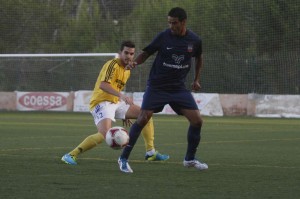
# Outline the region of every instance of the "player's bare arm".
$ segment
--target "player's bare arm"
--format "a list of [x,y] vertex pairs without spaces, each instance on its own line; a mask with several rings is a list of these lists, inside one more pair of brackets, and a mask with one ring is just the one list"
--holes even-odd
[[192,84],[192,90],[197,91],[201,89],[200,81],[200,77],[201,71],[203,67],[203,55],[201,54],[197,57],[196,58],[195,71],[195,75],[194,80]]
[[137,64],[138,65],[139,65],[145,62],[148,58],[150,56],[147,52],[143,51],[136,57],[135,61]]
[[106,92],[112,95],[114,95],[118,97],[126,103],[126,104],[133,105],[133,100],[129,97],[114,89],[110,84],[110,83],[103,81],[100,84],[100,89],[101,89]]
[[136,67],[136,66],[141,64],[145,62],[148,58],[150,56],[147,52],[143,51],[136,57],[135,61],[132,62],[126,66],[126,69],[130,70]]

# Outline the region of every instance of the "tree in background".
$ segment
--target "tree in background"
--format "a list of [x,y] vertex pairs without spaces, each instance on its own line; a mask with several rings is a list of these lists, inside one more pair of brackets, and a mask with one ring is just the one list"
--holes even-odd
[[[121,41],[125,39],[132,39],[137,44],[137,50],[141,50],[153,37],[158,32],[167,28],[167,13],[171,7],[178,6],[185,8],[188,13],[188,27],[201,36],[203,40],[205,63],[203,79],[203,92],[236,93],[247,93],[251,92],[266,93],[299,93],[300,84],[299,80],[300,70],[299,60],[300,48],[300,2],[293,0],[204,0],[118,0],[28,0],[24,1],[14,0],[7,1],[0,0],[0,53],[72,53],[101,52],[116,52]],[[143,89],[146,77],[142,76],[140,80],[138,90]],[[136,70],[137,75],[143,75],[142,71]]]
[[0,12],[0,28],[1,32],[0,37],[0,53],[27,53],[50,52],[55,50],[55,37],[58,29],[64,24],[65,20],[62,16],[63,13],[58,9],[57,5],[52,3],[46,4],[41,3],[34,0],[29,0],[25,1],[1,1]]

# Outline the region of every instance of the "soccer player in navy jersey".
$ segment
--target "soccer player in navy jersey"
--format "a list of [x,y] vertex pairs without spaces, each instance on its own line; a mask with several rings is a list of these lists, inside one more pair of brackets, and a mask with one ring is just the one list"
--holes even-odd
[[154,113],[162,111],[165,105],[169,104],[174,111],[179,115],[185,116],[190,123],[187,134],[187,138],[188,144],[186,154],[183,161],[184,167],[193,167],[199,170],[203,170],[208,169],[208,165],[197,160],[195,156],[201,138],[200,134],[203,121],[201,117],[196,103],[190,91],[185,86],[186,77],[191,68],[192,62],[192,58],[195,57],[195,76],[192,85],[192,90],[196,91],[200,89],[200,73],[203,65],[202,46],[202,40],[193,32],[186,28],[187,15],[184,9],[177,7],[170,9],[168,15],[168,20],[169,28],[159,33],[148,46],[143,49],[142,53],[138,55],[133,63],[129,67],[131,69],[145,62],[148,57],[157,52],[157,54],[152,66],[149,76],[146,90],[144,94],[140,113],[136,121],[132,126],[130,130],[130,139],[129,143],[123,150],[121,155],[118,160],[119,165],[121,172],[129,173],[133,172],[128,163],[129,156],[143,128]]

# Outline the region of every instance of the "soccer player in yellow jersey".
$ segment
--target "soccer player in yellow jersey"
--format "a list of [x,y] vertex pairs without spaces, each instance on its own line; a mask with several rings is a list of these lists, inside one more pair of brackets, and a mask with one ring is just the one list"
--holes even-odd
[[[132,62],[135,54],[135,44],[130,41],[124,41],[121,45],[119,55],[119,57],[106,62],[102,68],[97,79],[90,102],[90,111],[94,118],[94,122],[97,127],[98,132],[87,137],[75,148],[60,159],[67,164],[76,165],[77,163],[77,156],[82,153],[93,148],[104,141],[106,133],[112,126],[112,121],[115,122],[115,119],[123,119],[126,125],[130,125],[131,123],[130,119],[136,119],[140,112],[140,107],[134,104],[132,99],[121,92],[124,88],[130,76],[130,70],[126,70],[126,66]],[[144,128],[142,132],[146,149],[145,159],[151,161],[161,161],[169,159],[169,155],[160,154],[154,147],[154,128],[152,119],[151,119]]]

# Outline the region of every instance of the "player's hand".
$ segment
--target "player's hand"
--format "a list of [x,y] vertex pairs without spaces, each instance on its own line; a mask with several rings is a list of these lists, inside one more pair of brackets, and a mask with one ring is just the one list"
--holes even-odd
[[137,63],[135,62],[130,62],[129,64],[125,66],[126,71],[127,70],[130,70],[136,67],[137,65]]
[[192,91],[199,91],[201,88],[201,86],[199,82],[198,81],[194,81],[191,86],[192,86]]
[[134,123],[129,119],[124,119],[122,120],[123,122],[123,126],[125,127],[129,127]]
[[132,98],[125,95],[124,94],[120,94],[120,99],[124,101],[125,103],[129,105],[133,105],[134,103],[133,104],[133,99]]

